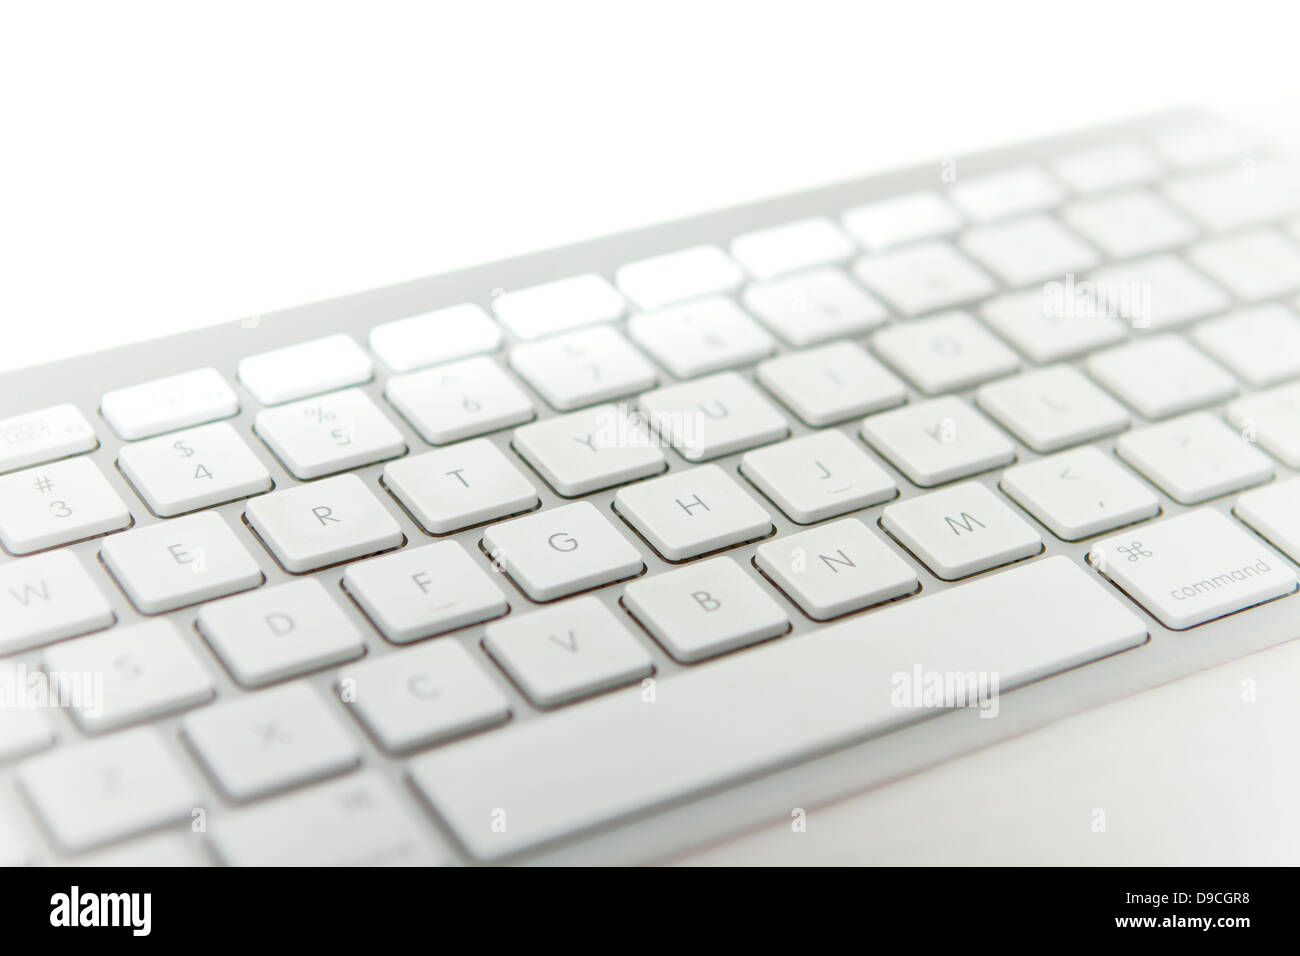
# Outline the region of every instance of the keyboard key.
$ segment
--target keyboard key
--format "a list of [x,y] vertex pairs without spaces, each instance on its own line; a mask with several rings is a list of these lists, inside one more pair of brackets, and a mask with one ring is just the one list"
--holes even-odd
[[701,245],[623,265],[616,273],[616,282],[620,290],[640,308],[650,310],[712,294],[729,293],[737,289],[744,280],[744,274],[738,265],[716,246]]
[[269,471],[228,423],[217,423],[123,446],[118,455],[118,466],[153,512],[162,517],[170,517],[262,493],[273,487]]
[[328,594],[318,579],[308,579],[285,583],[201,607],[195,625],[237,682],[245,687],[257,687],[361,656],[366,650],[359,630]]
[[219,372],[212,368],[203,368],[189,372],[108,392],[101,399],[100,412],[119,437],[128,440],[136,440],[233,416],[239,411],[239,402],[233,390]]
[[[202,663],[170,620],[155,620],[52,646],[43,652],[42,665],[62,699],[72,702],[69,708],[80,727],[90,733],[103,732],[204,703],[214,696],[213,683]],[[88,695],[82,681],[87,674],[103,680],[101,691]]]
[[131,525],[132,518],[125,505],[94,462],[86,458],[70,458],[0,477],[0,541],[9,552],[21,555],[122,529]]
[[980,407],[1028,446],[1038,452],[1051,452],[1123,430],[1128,425],[1129,417],[1125,409],[1071,366],[1060,365],[1036,370],[982,386],[977,394]]
[[1170,200],[1212,231],[1223,232],[1276,222],[1300,210],[1300,171],[1293,162],[1265,160],[1250,166],[1250,175],[1243,175],[1245,168],[1239,165],[1203,173],[1196,173],[1172,180],[1165,185],[1165,193]]
[[769,279],[817,266],[847,260],[855,251],[852,241],[829,219],[824,217],[813,217],[741,235],[731,242],[730,250],[733,257],[757,279]]
[[1194,239],[1198,233],[1197,227],[1164,200],[1153,193],[1142,190],[1133,190],[1080,201],[1067,206],[1062,214],[1066,222],[1111,257],[1124,258],[1147,254],[1182,245]]
[[454,640],[446,640],[363,661],[339,671],[339,690],[348,690],[348,707],[380,744],[390,752],[402,752],[503,723],[511,716],[508,700],[479,663],[479,659]]
[[[21,695],[31,674],[25,667],[0,660],[0,686],[13,689],[13,698],[0,707],[0,763],[46,748],[53,742],[54,737],[43,708],[24,705],[25,700]],[[4,834],[0,832],[0,860],[5,860],[6,846]],[[0,828],[4,820],[0,818]]]
[[915,592],[919,586],[917,575],[911,567],[855,518],[848,518],[765,543],[757,547],[755,563],[805,614],[816,620],[826,620]]
[[638,575],[644,567],[640,554],[590,502],[578,502],[488,527],[482,545],[489,555],[530,598],[541,603]]
[[956,397],[944,397],[868,417],[861,425],[862,438],[917,486],[928,487],[970,476],[1014,461],[1016,456],[1014,444],[974,409]]
[[1121,341],[1126,335],[1126,326],[1086,292],[1087,287],[1077,283],[1071,290],[1069,282],[1049,284],[1044,290],[1011,294],[986,302],[981,308],[981,315],[996,332],[1036,363],[1046,364],[1077,357],[1099,347]]
[[1166,335],[1110,349],[1090,356],[1084,366],[1093,378],[1143,416],[1153,419],[1161,419],[1224,400],[1236,392],[1236,383],[1230,375],[1180,337]]
[[1163,163],[1150,149],[1136,143],[1115,142],[1082,148],[1060,156],[1053,163],[1053,172],[1077,193],[1096,193],[1148,183],[1158,178],[1162,174]]
[[1258,147],[1241,131],[1218,121],[1198,119],[1181,122],[1165,129],[1156,131],[1152,138],[1155,145],[1168,160],[1177,166],[1186,168],[1231,162],[1247,156]]
[[749,286],[743,296],[744,305],[771,330],[789,345],[800,348],[838,338],[860,335],[883,324],[887,317],[885,309],[838,269],[819,269],[794,276]]
[[1193,332],[1193,338],[1199,346],[1249,384],[1256,387],[1275,385],[1292,378],[1300,377],[1300,320],[1290,309],[1280,305],[1266,305],[1234,312],[1226,317],[1199,324]]
[[955,486],[891,504],[882,511],[881,526],[913,553],[940,579],[953,580],[978,573],[1038,554],[1043,550],[1042,539],[1035,530],[982,483],[965,482]]
[[1125,434],[1116,441],[1117,454],[1177,501],[1184,504],[1194,504],[1268,480],[1274,475],[1274,468],[1271,460],[1216,417],[1200,412]]
[[1190,249],[1188,255],[1191,261],[1241,298],[1252,301],[1284,294],[1300,288],[1300,245],[1271,229],[1208,239]]
[[373,364],[369,356],[348,335],[336,334],[244,358],[238,365],[238,379],[262,405],[274,405],[367,382],[373,377]]
[[1015,371],[1021,363],[1015,353],[986,330],[966,312],[948,312],[921,320],[891,326],[872,337],[872,348],[894,368],[926,394],[935,394],[965,388]]
[[390,378],[385,389],[385,396],[426,442],[437,445],[452,443],[531,420],[535,413],[529,398],[492,359],[480,357]]
[[859,279],[904,315],[911,316],[963,304],[992,294],[997,288],[988,276],[945,242],[925,242],[894,251],[861,258],[854,264],[854,272]]
[[1039,166],[1023,165],[973,178],[964,178],[951,188],[950,194],[960,210],[977,222],[988,222],[1049,208],[1065,202],[1065,190]]
[[503,615],[508,609],[505,593],[456,541],[443,541],[350,565],[344,572],[342,585],[389,641],[396,643],[412,642]]
[[1000,486],[1005,493],[1059,537],[1068,541],[1077,541],[1155,516],[1160,512],[1159,499],[1150,489],[1108,456],[1092,446],[1086,446],[1008,468],[1003,474]]
[[58,551],[47,554],[0,564],[0,656],[107,627],[113,624],[115,616],[98,583],[92,580],[77,556],[69,551]]
[[163,523],[146,526],[106,540],[100,551],[102,560],[138,609],[147,614],[164,612],[259,586],[265,580],[258,564],[217,512],[201,512]]
[[1064,189],[1038,166],[1023,165],[969,179],[964,178],[951,188],[952,199],[970,218],[978,222],[986,222],[1041,210],[1060,204],[1066,197]]
[[93,450],[99,446],[93,430],[77,407],[68,403],[32,412],[0,419],[0,473],[6,472]]
[[860,445],[840,431],[828,429],[745,454],[740,465],[740,472],[780,508],[791,520],[801,524],[809,524],[886,501],[897,495],[897,487],[891,477],[875,463]]
[[182,721],[182,731],[197,756],[227,796],[236,801],[246,801],[297,785],[333,776],[355,767],[360,757],[356,743],[334,710],[307,684],[293,683],[192,713]]
[[488,625],[484,642],[486,650],[535,704],[542,707],[556,706],[636,681],[654,672],[651,657],[621,621],[595,597],[585,597]]
[[1150,258],[1108,267],[1093,273],[1090,279],[1102,312],[1123,320],[1129,327],[1142,331],[1159,331],[1221,311],[1230,305],[1230,298],[1217,286],[1173,256],[1159,255]]
[[1284,552],[1294,561],[1300,562],[1300,478],[1292,478],[1248,492],[1240,496],[1234,509],[1236,516],[1245,522],[1261,536]]
[[901,381],[859,345],[848,342],[836,342],[827,345],[787,354],[759,363],[755,371],[757,381],[808,425],[816,427],[837,423],[902,404],[906,398],[906,391]]
[[703,461],[771,442],[787,436],[789,429],[788,423],[778,410],[751,385],[734,372],[726,372],[695,381],[665,387],[645,393],[638,398],[640,406],[647,416],[650,428],[689,461]]
[[876,251],[918,240],[942,237],[957,231],[962,225],[961,217],[938,193],[931,191],[917,191],[896,196],[852,208],[843,217],[844,226],[867,250]]
[[316,478],[402,455],[407,449],[400,433],[363,391],[355,388],[258,412],[253,428],[293,475],[304,480]]
[[428,534],[446,534],[489,521],[530,510],[539,503],[536,489],[512,461],[487,439],[475,439],[389,463],[383,469],[383,482]]
[[775,347],[773,338],[728,298],[712,297],[666,310],[633,316],[628,323],[628,335],[678,378],[689,378],[752,362],[771,354]]
[[977,227],[967,232],[961,240],[962,249],[1013,287],[1019,287],[1091,268],[1099,262],[1096,252],[1048,216],[1031,216],[1007,222]]
[[203,850],[200,836],[191,832],[179,833],[169,831],[132,840],[125,844],[118,844],[78,858],[77,866],[129,868],[144,867],[206,867],[214,865],[211,857]]
[[765,536],[773,530],[770,515],[726,473],[715,465],[705,465],[620,489],[615,496],[615,508],[667,561],[680,561]]
[[434,849],[426,835],[428,825],[395,796],[380,774],[372,771],[314,787],[302,793],[285,796],[267,804],[241,810],[225,817],[213,828],[211,839],[218,855],[226,865],[244,867],[271,866],[428,866],[448,863],[446,852]]
[[479,306],[465,303],[374,326],[369,335],[370,348],[390,370],[396,373],[403,373],[464,358],[496,351],[502,340],[501,330]]
[[[1001,692],[1145,642],[1146,626],[1066,556],[1056,556],[935,594],[906,601],[791,639],[752,649],[719,666],[698,668],[660,680],[658,697],[673,704],[647,706],[636,693],[612,694],[559,713],[446,747],[417,759],[412,765],[413,782],[475,858],[495,861],[559,838],[777,767],[916,720],[921,711],[893,704],[888,683],[891,673],[912,673],[917,661],[940,673],[998,673]],[[509,808],[509,826],[495,831],[485,823],[499,807]]]
[[292,573],[301,573],[401,546],[405,540],[400,527],[355,474],[346,474],[277,492],[252,500],[245,511],[247,521],[285,569]]
[[1226,410],[1227,420],[1247,438],[1256,441],[1266,450],[1291,468],[1300,468],[1300,384],[1293,384],[1246,396],[1229,404]]
[[189,817],[199,803],[197,793],[186,770],[154,728],[140,728],[92,742],[72,745],[28,760],[18,767],[17,780],[58,844],[70,851],[87,849]]
[[512,446],[561,496],[574,497],[660,473],[667,468],[666,459],[642,423],[620,406],[605,405],[527,425],[516,430]]
[[593,274],[583,274],[501,294],[494,299],[493,308],[498,319],[520,339],[529,340],[591,324],[614,321],[622,317],[625,307],[624,299],[603,277]]
[[790,627],[787,616],[780,606],[729,557],[722,556],[635,581],[625,588],[623,603],[631,613],[677,661],[691,663],[786,633]]
[[17,821],[10,816],[0,813],[0,865],[7,868],[28,866],[32,861],[32,854],[25,844],[29,841],[23,831],[26,827],[20,827]]
[[1232,520],[1212,508],[1202,508],[1100,540],[1088,555],[1092,564],[1164,625],[1174,630],[1186,629],[1294,591],[1297,583],[1296,573],[1278,556]]
[[510,354],[510,366],[555,409],[565,411],[630,395],[653,387],[656,381],[655,369],[648,360],[613,329],[603,325],[517,346]]

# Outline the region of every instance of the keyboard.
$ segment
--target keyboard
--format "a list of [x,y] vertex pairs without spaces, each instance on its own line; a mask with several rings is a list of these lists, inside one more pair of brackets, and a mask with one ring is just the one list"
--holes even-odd
[[1173,112],[895,172],[0,376],[0,863],[135,865],[610,864],[657,862],[772,819],[799,821],[814,807],[1206,667],[1300,636],[1300,168],[1241,131],[1199,113]]

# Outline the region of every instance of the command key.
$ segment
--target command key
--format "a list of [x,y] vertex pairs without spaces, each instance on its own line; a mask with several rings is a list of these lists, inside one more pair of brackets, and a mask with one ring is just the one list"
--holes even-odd
[[1145,526],[1133,528],[1098,542],[1087,556],[1090,563],[1171,630],[1186,629],[1295,591],[1298,575],[1288,563],[1245,528],[1215,509],[1203,508]]

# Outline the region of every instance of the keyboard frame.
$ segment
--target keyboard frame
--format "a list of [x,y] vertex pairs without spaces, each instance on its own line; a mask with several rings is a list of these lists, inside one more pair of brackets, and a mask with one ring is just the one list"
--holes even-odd
[[[0,375],[0,417],[72,401],[91,419],[102,444],[90,455],[127,503],[138,527],[158,522],[114,465],[120,442],[98,414],[99,397],[108,390],[210,365],[220,370],[240,395],[241,411],[229,421],[271,471],[277,490],[298,484],[251,429],[259,405],[235,378],[236,363],[244,356],[336,332],[352,334],[363,347],[372,325],[464,301],[490,307],[493,290],[513,289],[590,270],[610,278],[626,262],[706,242],[724,245],[741,233],[820,213],[835,218],[854,205],[940,184],[937,162],[911,167],[265,315],[254,322],[235,321]],[[942,713],[874,738],[511,858],[507,861],[549,864],[622,864],[661,861],[753,827],[866,790],[1097,706],[1300,636],[1300,598],[1293,594],[1181,633],[1169,631],[1117,590],[1114,597],[1144,619],[1152,637],[1143,645],[1003,695],[998,720],[982,720],[971,710]],[[960,157],[959,174],[967,177],[1114,139],[1141,139],[1158,128],[1206,118],[1195,111],[1177,110]],[[122,626],[160,615],[173,618],[207,662],[217,690],[214,704],[259,691],[240,689],[194,629],[195,607],[152,616],[138,614],[98,563],[99,538],[69,545],[96,574]],[[472,862],[404,776],[405,759],[384,754],[350,715],[345,721],[364,752],[363,765],[381,772],[462,862]],[[592,501],[638,548],[650,574],[678,567],[659,558],[611,509],[614,490],[562,499],[508,447],[512,428],[489,435],[537,485],[543,509],[575,500]],[[39,862],[76,862],[77,857],[60,853],[13,781],[18,759],[0,767],[0,811],[29,826],[28,840]],[[446,536],[427,536],[379,483],[382,463],[354,470],[401,524],[411,547],[451,537],[480,559],[481,527]],[[481,648],[482,624],[433,639],[459,641],[469,647],[511,702],[514,721],[544,719]],[[242,521],[244,501],[216,507],[263,566],[267,587],[291,580]],[[367,635],[367,655],[402,652],[384,640],[340,587],[343,565],[315,573]],[[1061,542],[996,487],[1002,468],[977,477],[1040,531],[1047,547],[1035,560],[1062,553],[1079,563],[1099,536],[1077,543]],[[851,513],[875,526],[875,533],[916,570],[923,586],[910,602],[958,585],[940,581],[877,526],[882,504]],[[403,433],[411,455],[431,449],[381,396],[388,373],[381,369],[365,389]],[[183,757],[205,796],[210,829],[237,805],[222,797],[191,755]],[[769,508],[779,536],[801,530],[737,473],[740,453],[714,460]],[[693,666],[676,664],[638,624],[630,623],[654,658],[657,680]],[[725,549],[769,593],[775,590],[750,563],[757,543]],[[86,738],[67,714],[54,714],[58,747]],[[778,594],[794,625],[786,642],[820,627]],[[903,498],[925,493],[874,452],[872,456],[895,478]],[[514,615],[536,606],[512,582],[502,579]],[[621,583],[590,591],[623,616]],[[332,699],[336,667],[303,677]],[[176,715],[151,722],[183,750]],[[511,372],[545,418],[558,414],[519,377]],[[1157,489],[1164,518],[1188,510]],[[39,647],[8,658],[34,667],[41,656]],[[1019,463],[1040,457],[1013,436]],[[1238,496],[1233,493],[1207,503],[1227,513]],[[693,467],[673,451],[665,451],[672,471]],[[790,413],[791,438],[812,431]],[[860,442],[857,419],[838,427]],[[1296,475],[1278,461],[1275,481]],[[858,848],[857,859],[871,862],[870,843]],[[1113,454],[1114,437],[1091,443]],[[515,342],[507,330],[498,362]],[[675,379],[656,362],[663,384]],[[974,388],[953,392],[970,402]],[[925,398],[908,386],[908,402]],[[871,609],[857,612],[869,628]],[[1132,428],[1148,423],[1135,413]],[[752,364],[738,370],[752,380]],[[15,559],[0,551],[0,563]]]

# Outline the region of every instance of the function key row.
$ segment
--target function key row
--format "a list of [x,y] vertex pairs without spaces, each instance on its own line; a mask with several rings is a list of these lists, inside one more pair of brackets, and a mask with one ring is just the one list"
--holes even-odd
[[[1230,398],[1238,390],[1233,375],[1254,387],[1278,385],[1300,376],[1300,318],[1279,303],[1245,308],[1196,325],[1188,339],[1162,335],[1115,346],[1125,333],[1119,321],[1100,315],[1089,321],[1051,321],[1040,297],[1015,295],[989,301],[982,309],[986,323],[1038,363],[1087,354],[1084,366],[1092,378],[1143,416],[1160,420]],[[904,399],[901,383],[855,344],[841,341],[764,360],[774,349],[773,339],[729,300],[707,299],[628,327],[638,344],[674,373],[689,378],[757,360],[757,380],[811,426],[825,425],[898,404]],[[123,449],[119,465],[157,515],[171,516],[262,491],[269,487],[269,475],[226,425],[218,423],[138,440]],[[346,389],[261,410],[253,427],[294,477],[307,480],[400,456],[408,450],[400,434],[364,391]],[[536,414],[531,400],[494,360],[480,356],[391,377],[384,396],[431,444],[447,444],[528,421]],[[509,357],[510,366],[562,412],[635,395],[655,396],[656,372],[644,354],[611,327],[596,327],[517,347]],[[1005,377],[1020,368],[1020,358],[972,316],[955,310],[887,328],[871,337],[872,349],[926,395],[943,394]],[[64,405],[0,422],[7,469],[83,453],[99,446],[92,428],[76,407]],[[235,410],[234,395],[212,368],[159,381],[179,384],[166,401],[174,417],[137,417],[138,432],[124,426],[121,408],[146,409],[148,401],[107,402],[117,429],[136,435]],[[1147,276],[1159,275],[1165,303],[1182,301],[1176,313],[1164,308],[1147,327],[1156,330],[1227,304],[1218,291],[1207,299],[1194,285],[1180,284],[1195,277],[1176,259],[1150,260]],[[884,315],[868,297],[857,304],[830,310],[862,333]],[[184,383],[198,384],[211,396],[226,396],[218,406],[184,400]],[[804,328],[802,341],[819,341],[818,322],[802,322],[798,311],[788,313],[792,328]],[[846,279],[837,273],[811,273],[798,279],[825,288]],[[1001,421],[1039,451],[1046,447],[999,416]],[[204,460],[226,462],[218,477]],[[209,479],[204,485],[189,483],[187,473]],[[144,394],[147,385],[123,391]],[[827,334],[847,332],[837,324]]]
[[[688,378],[754,361],[775,351],[769,328],[795,348],[868,332],[886,320],[879,302],[836,270],[822,269],[747,287],[743,300],[761,326],[728,299],[700,299],[693,304],[635,316],[627,329],[636,343],[679,378]],[[515,349],[510,363],[561,411],[643,390],[654,384],[654,368],[610,328],[597,328]],[[209,367],[106,393],[100,411],[119,436],[137,440],[234,415],[238,399],[219,373]],[[858,262],[857,275],[904,315],[916,315],[993,294],[990,279],[946,244],[924,243]],[[247,358],[240,363],[239,379],[263,404],[274,405],[366,382],[375,374],[372,360],[349,336],[335,335]],[[1168,254],[1103,269],[1086,279],[1098,306],[1123,298],[1124,290],[1159,287],[1161,301],[1136,303],[1125,316],[1138,331],[1161,329],[1222,310],[1229,302],[1220,289]],[[1053,221],[1032,217],[975,229],[962,238],[963,248],[1014,285],[1089,268],[1095,261]],[[372,333],[371,347],[394,370],[413,369],[500,347],[501,331],[480,309],[467,304],[379,326]],[[1300,287],[1300,247],[1280,233],[1266,230],[1205,241],[1189,250],[1194,264],[1247,300],[1271,297]],[[1125,327],[1104,309],[1088,322],[1054,322],[1041,297],[1025,293],[993,299],[981,307],[987,322],[1038,363],[1071,357],[1122,338]],[[74,407],[60,406],[0,422],[0,469],[9,470],[94,448],[94,432]],[[1068,217],[1104,248],[1114,245],[1095,228],[1099,217],[1116,222],[1115,203],[1123,207],[1126,236],[1138,205],[1150,221],[1146,235],[1168,238],[1125,253],[1149,251],[1173,243],[1174,215],[1150,195],[1124,194],[1107,198],[1108,207],[1073,206]],[[1293,331],[1281,306],[1268,306],[1239,325],[1254,330],[1253,343],[1265,341],[1268,333]],[[1240,374],[1256,385],[1283,378],[1290,370],[1245,365]],[[807,221],[753,235],[755,249],[769,249],[766,233],[799,235],[819,231]],[[1232,358],[1241,337],[1226,331],[1200,339]],[[291,470],[301,478],[327,473],[309,463]],[[576,311],[574,324],[585,325],[595,313]],[[760,273],[780,275],[775,267],[764,266]],[[885,332],[882,347],[900,331]],[[1295,350],[1273,349],[1272,354],[1286,356]]]

